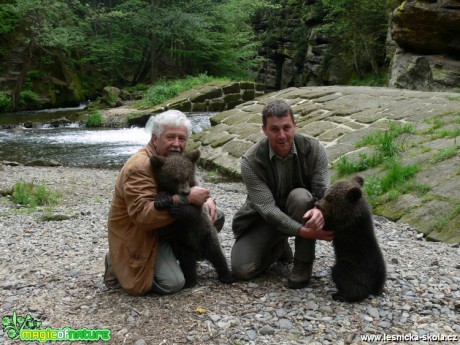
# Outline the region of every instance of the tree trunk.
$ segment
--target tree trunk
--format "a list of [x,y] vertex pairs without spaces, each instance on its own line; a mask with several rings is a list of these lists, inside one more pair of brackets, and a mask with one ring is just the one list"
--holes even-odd
[[18,105],[20,96],[24,83],[25,77],[30,69],[31,65],[32,65],[33,51],[35,47],[34,41],[31,41],[25,50],[23,61],[22,68],[11,94],[12,102],[12,111],[14,112],[18,110]]
[[148,46],[145,46],[143,50],[142,57],[138,64],[136,71],[133,76],[132,80],[131,81],[131,86],[133,86],[140,82],[141,76],[142,71],[146,63],[146,61],[150,61],[150,57],[148,54],[149,49]]
[[151,51],[150,55],[151,61],[150,65],[151,83],[152,84],[157,80],[158,76],[158,64],[156,50],[157,52],[157,38],[156,34],[152,31],[151,40]]

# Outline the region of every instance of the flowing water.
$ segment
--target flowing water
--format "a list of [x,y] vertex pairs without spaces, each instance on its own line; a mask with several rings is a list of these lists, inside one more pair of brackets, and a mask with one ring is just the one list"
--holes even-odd
[[[6,129],[0,130],[0,161],[13,161],[23,164],[36,159],[54,160],[66,166],[109,168],[120,168],[129,157],[147,143],[151,136],[142,128],[108,129],[91,129],[83,127],[77,123],[73,123],[67,126],[55,128],[49,125],[33,126],[37,128],[23,128],[19,130]],[[209,119],[212,114],[208,113],[187,114],[192,121],[194,134],[210,126]]]

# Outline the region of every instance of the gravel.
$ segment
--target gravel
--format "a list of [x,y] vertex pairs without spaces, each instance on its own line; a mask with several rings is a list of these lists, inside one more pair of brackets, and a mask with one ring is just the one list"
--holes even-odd
[[[460,246],[426,241],[412,228],[405,224],[394,223],[380,217],[375,218],[376,232],[387,263],[388,277],[384,294],[354,304],[334,302],[330,297],[335,288],[329,274],[334,261],[331,243],[319,242],[312,281],[307,288],[296,290],[287,289],[287,279],[291,266],[287,264],[275,264],[261,277],[249,282],[237,282],[230,286],[220,284],[212,267],[207,262],[200,262],[198,286],[170,296],[150,295],[134,298],[118,289],[107,289],[102,285],[103,257],[107,250],[106,221],[117,171],[58,167],[54,168],[14,166],[4,166],[0,173],[0,190],[9,188],[17,181],[44,183],[51,188],[62,192],[61,203],[51,209],[46,207],[32,210],[13,204],[7,195],[0,197],[0,317],[16,313],[23,316],[28,314],[42,322],[41,328],[110,329],[112,344],[364,344],[374,342],[368,336],[386,336],[375,343],[395,343],[402,340],[420,343],[458,343],[460,339]],[[226,222],[221,234],[222,245],[228,260],[234,239],[230,228],[232,216],[245,199],[244,186],[240,183],[213,183],[208,180],[208,174],[200,170],[199,175],[203,186],[209,187],[219,206],[226,214]],[[12,343],[0,330],[0,344]]]

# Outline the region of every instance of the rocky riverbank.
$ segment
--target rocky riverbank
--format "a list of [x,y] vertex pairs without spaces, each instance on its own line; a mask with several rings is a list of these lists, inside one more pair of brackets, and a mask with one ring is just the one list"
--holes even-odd
[[[108,290],[102,285],[103,257],[107,249],[106,221],[117,171],[55,167],[5,166],[0,173],[0,189],[8,189],[17,181],[44,183],[49,187],[62,193],[60,204],[52,209],[44,208],[29,210],[12,203],[7,196],[0,197],[0,315],[28,315],[42,322],[42,328],[111,329],[111,344],[359,344],[373,343],[362,336],[406,336],[422,344],[441,343],[458,343],[460,331],[460,249],[458,244],[451,245],[438,242],[428,242],[407,224],[395,223],[376,216],[376,232],[387,263],[388,279],[384,294],[356,304],[337,303],[330,298],[335,289],[330,277],[330,267],[334,263],[331,243],[317,243],[317,258],[314,268],[314,277],[308,288],[297,290],[288,289],[285,282],[291,265],[283,264],[275,265],[263,276],[250,282],[238,282],[228,287],[217,282],[214,269],[204,262],[199,264],[199,285],[171,296],[150,295],[143,297],[130,297],[120,290]],[[212,183],[208,174],[200,170],[201,184],[209,188],[226,216],[226,223],[220,235],[225,254],[229,258],[233,238],[230,227],[232,216],[246,196],[242,183]],[[62,214],[61,221],[44,221],[44,214]],[[0,330],[0,344],[14,343]],[[396,343],[396,338],[387,338],[376,343]]]

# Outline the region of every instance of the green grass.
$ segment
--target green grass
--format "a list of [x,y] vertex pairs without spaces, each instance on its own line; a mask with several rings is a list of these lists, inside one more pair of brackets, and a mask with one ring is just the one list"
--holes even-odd
[[458,146],[451,146],[453,147],[449,147],[442,149],[438,152],[434,154],[431,160],[432,163],[437,163],[448,159],[457,155],[459,148]]
[[359,155],[359,160],[353,161],[346,156],[341,156],[334,166],[338,173],[339,177],[345,176],[357,172],[366,170],[380,165],[386,162],[394,160],[402,150],[402,145],[396,142],[395,138],[404,133],[415,133],[415,131],[411,125],[407,124],[402,124],[391,120],[388,125],[388,129],[378,131],[365,137],[356,143],[356,147],[370,147],[374,149],[374,153],[370,154],[371,155],[363,154]]
[[364,189],[371,204],[375,206],[383,201],[385,202],[396,199],[400,194],[409,190],[426,191],[426,186],[416,185],[413,180],[418,171],[422,168],[417,164],[411,165],[405,165],[401,164],[399,157],[403,149],[402,144],[395,141],[402,133],[415,133],[414,129],[411,125],[390,121],[387,129],[381,130],[365,137],[356,143],[356,147],[369,147],[375,151],[371,154],[361,154],[357,160],[353,161],[346,156],[342,156],[334,165],[338,173],[338,178],[344,176],[376,167],[382,168],[382,173],[367,177]]
[[100,127],[102,126],[104,121],[103,118],[102,114],[97,110],[91,112],[85,121],[86,127]]
[[[431,125],[428,129],[421,131],[420,134],[425,135],[430,135],[431,139],[448,138],[455,138],[460,135],[460,126],[455,127],[447,129],[442,129],[440,128],[449,124],[460,124],[460,112],[447,112],[443,114],[438,115],[433,118],[428,119],[424,120]],[[450,119],[447,122],[444,118],[449,116],[450,118],[454,117],[454,119]]]
[[39,206],[55,205],[59,203],[60,194],[56,192],[49,189],[46,185],[42,183],[37,185],[34,183],[19,181],[13,186],[12,191],[11,200],[17,204],[33,208]]
[[454,206],[448,214],[443,215],[436,218],[436,224],[435,229],[436,231],[440,231],[444,230],[451,220],[455,219],[460,213],[460,203],[456,203],[452,206]]
[[156,83],[147,90],[143,98],[140,102],[140,108],[146,108],[151,107],[162,103],[177,96],[182,92],[207,83],[215,81],[230,81],[230,79],[211,77],[205,74],[201,74],[196,77],[188,77],[184,79],[170,80],[161,80]]
[[[416,164],[414,165],[402,165],[396,160],[387,165],[385,173],[382,175],[375,175],[368,178],[364,186],[364,189],[372,206],[375,206],[383,201],[387,202],[391,200],[395,200],[399,195],[411,190],[426,191],[427,186],[417,185],[413,182],[413,178],[420,170],[420,166]],[[379,197],[385,196],[384,201]]]

